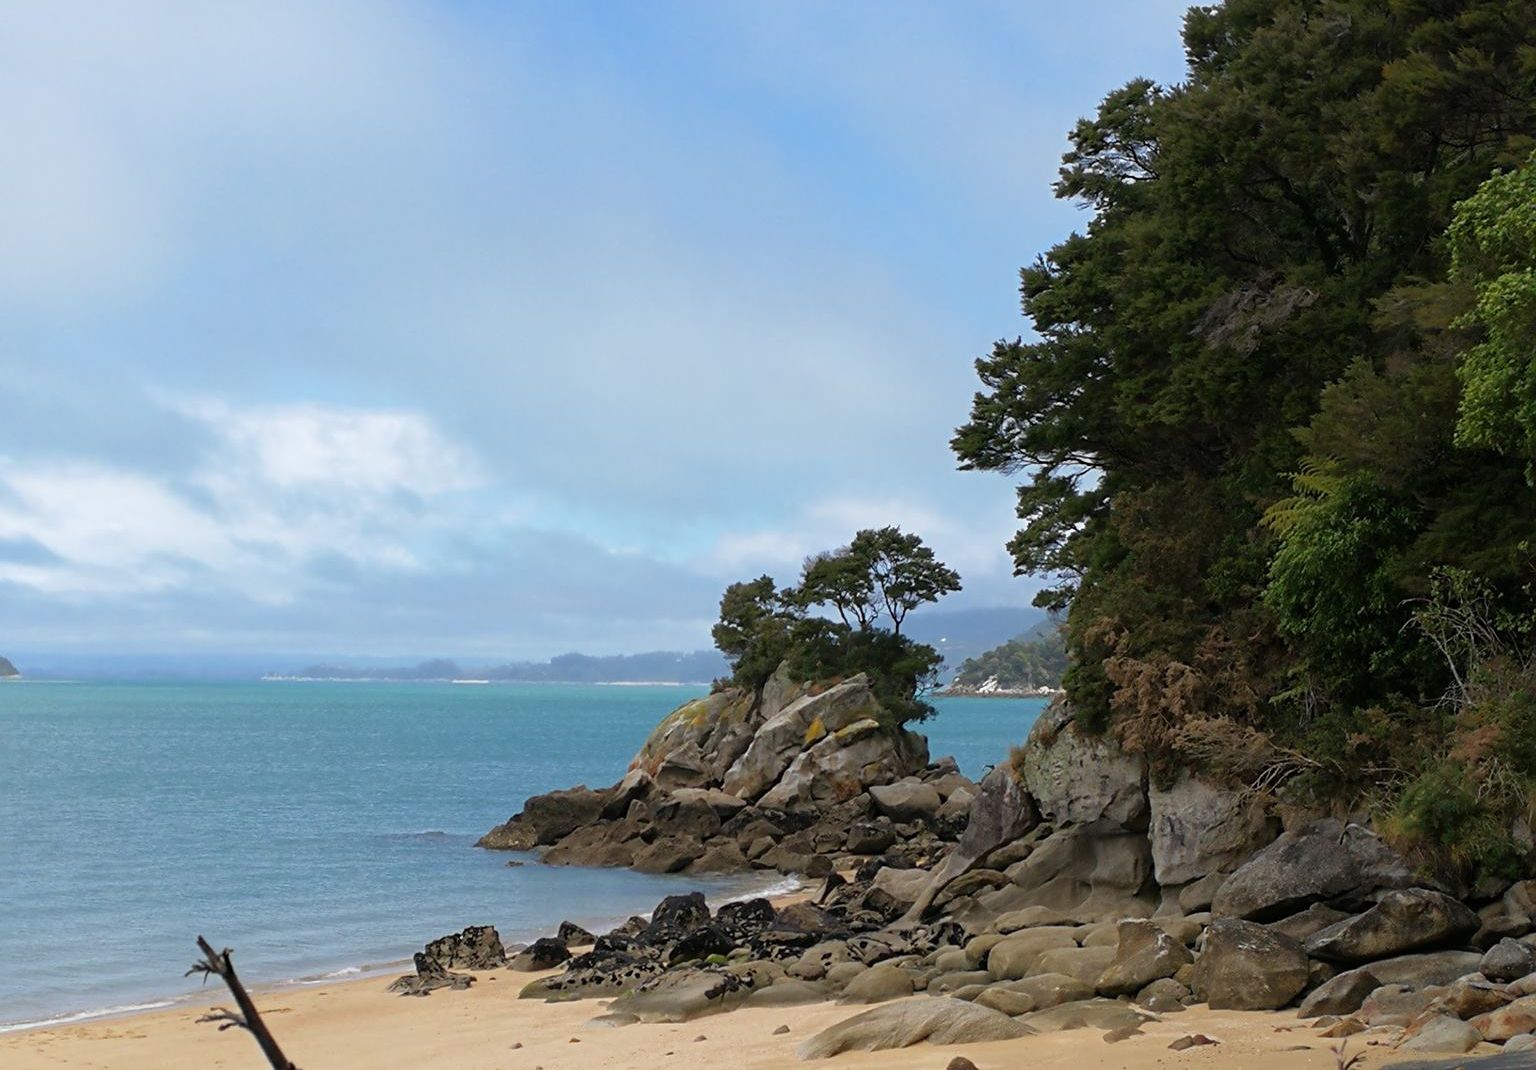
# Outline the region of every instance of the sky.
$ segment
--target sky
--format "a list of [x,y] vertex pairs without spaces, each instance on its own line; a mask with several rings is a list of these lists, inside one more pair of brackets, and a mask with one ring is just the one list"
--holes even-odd
[[896,524],[922,535],[966,582],[947,608],[1027,605],[1037,583],[1014,577],[1004,544],[1016,525],[1009,479],[957,470],[947,443],[977,387],[971,363],[999,338],[1023,334],[1016,270],[1086,220],[1050,192],[1070,125],[1130,77],[1181,78],[1180,3],[1133,0],[1076,3],[522,2],[248,0],[0,3],[0,108],[8,158],[0,173],[0,650],[305,652],[520,657],[705,647],[723,585],[764,572],[790,583],[806,554],[843,543],[860,527]]

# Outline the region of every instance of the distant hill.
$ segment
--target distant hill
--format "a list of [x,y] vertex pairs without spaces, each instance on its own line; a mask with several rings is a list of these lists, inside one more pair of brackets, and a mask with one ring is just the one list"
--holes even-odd
[[1059,624],[1048,620],[1028,633],[963,662],[952,680],[951,689],[957,691],[1031,691],[1041,688],[1058,689],[1067,666],[1065,639]]
[[980,655],[1010,640],[1024,635],[1046,623],[1048,619],[1045,611],[1030,607],[994,607],[990,608],[947,611],[938,609],[914,612],[907,620],[903,632],[916,640],[933,645],[945,657],[944,676],[952,673],[966,660]]
[[0,657],[0,678],[6,678],[19,676],[20,674],[13,664],[6,657]]
[[661,651],[629,655],[594,656],[575,653],[563,654],[544,662],[515,662],[492,666],[466,666],[449,659],[433,659],[411,666],[361,666],[342,664],[315,664],[286,675],[315,679],[431,680],[476,679],[507,681],[577,683],[707,683],[729,672],[725,659],[717,651],[673,652]]

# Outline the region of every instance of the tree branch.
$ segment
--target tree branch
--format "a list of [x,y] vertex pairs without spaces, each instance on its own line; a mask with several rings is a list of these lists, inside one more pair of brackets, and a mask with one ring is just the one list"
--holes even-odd
[[253,1035],[273,1070],[299,1070],[285,1056],[261,1017],[252,999],[238,978],[232,963],[230,948],[217,953],[203,937],[199,936],[196,943],[205,958],[194,963],[187,972],[187,976],[197,973],[207,976],[217,976],[227,985],[239,1009],[237,1013],[223,1008],[215,1008],[213,1012],[198,1019],[199,1022],[218,1022],[220,1031],[231,1028],[245,1029]]

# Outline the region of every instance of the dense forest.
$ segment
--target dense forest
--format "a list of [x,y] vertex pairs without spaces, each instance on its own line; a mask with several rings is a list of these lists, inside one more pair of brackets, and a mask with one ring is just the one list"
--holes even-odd
[[1183,25],[1187,79],[1170,87],[1133,79],[1073,130],[1055,192],[1090,209],[1090,221],[1021,271],[1022,306],[1033,335],[1000,342],[976,365],[982,386],[952,443],[963,467],[1021,473],[1019,532],[1010,545],[1019,572],[1050,577],[1039,604],[1067,611],[1068,691],[1078,721],[1148,755],[1159,775],[1191,767],[1261,788],[1371,812],[1384,830],[1428,865],[1466,879],[1529,864],[1536,801],[1536,179],[1536,4],[1525,0],[1232,0],[1190,10]]

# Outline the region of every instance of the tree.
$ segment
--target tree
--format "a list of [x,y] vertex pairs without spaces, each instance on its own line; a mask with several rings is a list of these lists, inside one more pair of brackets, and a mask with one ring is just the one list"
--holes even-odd
[[[1377,3],[1370,0],[1233,0],[1190,9],[1183,26],[1188,75],[1174,87],[1133,79],[1074,129],[1055,192],[1090,209],[1089,221],[1021,271],[1021,297],[1034,337],[1001,340],[976,365],[981,387],[952,443],[962,468],[1018,473],[1021,529],[1009,545],[1018,571],[1048,578],[1038,603],[1068,610],[1066,688],[1081,724],[1113,733],[1167,771],[1209,761],[1212,724],[1251,753],[1307,754],[1290,789],[1373,804],[1429,838],[1467,837],[1441,855],[1494,864],[1513,825],[1513,800],[1536,789],[1536,715],[1532,623],[1472,671],[1451,668],[1419,621],[1448,574],[1466,578],[1501,620],[1536,621],[1536,162],[1536,0]],[[1475,805],[1452,821],[1425,809],[1446,782],[1461,782]],[[1457,673],[1489,682],[1455,699]]]
[[[712,631],[716,645],[732,662],[735,685],[759,690],[781,664],[798,680],[826,679],[865,673],[893,728],[932,715],[933,709],[922,697],[935,683],[942,656],[932,647],[900,635],[901,624],[912,610],[959,588],[959,575],[941,563],[919,537],[891,527],[859,531],[847,546],[805,559],[800,586],[779,591],[773,578],[766,575],[729,586],[721,597],[721,618]],[[836,620],[807,611],[827,606],[837,614]],[[882,614],[891,620],[891,629],[879,627]]]
[[961,590],[959,574],[944,565],[916,534],[903,534],[897,526],[874,530],[865,529],[856,534],[848,550],[849,556],[866,570],[869,587],[892,622],[892,632],[899,636],[907,613],[923,604],[935,602],[943,595]]

